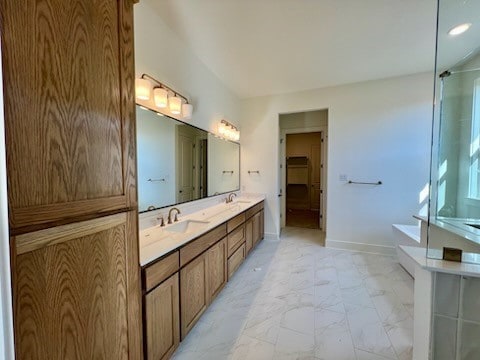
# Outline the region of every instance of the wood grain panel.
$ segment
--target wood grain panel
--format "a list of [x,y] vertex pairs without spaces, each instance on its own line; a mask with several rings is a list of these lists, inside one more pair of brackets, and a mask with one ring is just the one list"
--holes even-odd
[[45,247],[65,242],[96,233],[117,226],[126,222],[126,212],[114,215],[91,220],[47,229],[22,235],[16,236],[16,247],[18,255],[22,254]]
[[258,204],[257,204],[250,208],[246,210],[245,214],[247,219],[251,217],[263,208],[263,202]]
[[253,246],[253,219],[251,218],[247,220],[245,224],[245,239],[246,253],[248,254],[251,250]]
[[179,267],[179,252],[177,251],[160,260],[151,265],[147,266],[144,270],[145,291],[149,291],[164,280],[174,273],[178,271]]
[[[82,214],[124,209],[135,205],[135,159],[133,37],[132,0],[23,0],[5,0],[0,3],[2,25],[3,69],[5,93],[4,98],[10,214],[10,223],[13,228],[77,217]],[[107,207],[108,199],[113,199]]]
[[232,279],[231,278],[235,272],[244,260],[245,258],[245,244],[242,244],[237,250],[228,260],[228,279]]
[[229,220],[227,223],[227,232],[229,233],[235,229],[237,227],[245,222],[245,214],[243,211],[242,213]]
[[242,225],[230,233],[228,235],[228,257],[232,255],[234,251],[238,248],[239,244],[245,241],[245,226]]
[[225,238],[216,244],[208,250],[206,255],[207,259],[207,277],[208,299],[209,305],[213,300],[223,288],[227,281],[227,242]]
[[259,212],[254,215],[252,219],[253,219],[253,232],[252,230],[253,236],[253,243],[254,247],[261,239],[260,230],[260,219],[261,213]]
[[198,238],[199,239],[194,240],[182,248],[180,250],[180,266],[183,266],[200,254],[207,250],[211,246],[221,239],[226,236],[226,225],[225,223],[221,225]]
[[180,288],[181,318],[181,339],[183,340],[207,308],[208,304],[207,273],[207,262],[205,254],[203,254],[180,270]]
[[[129,359],[129,336],[136,334],[130,333],[128,321],[129,293],[127,288],[128,256],[125,243],[129,226],[125,223],[114,227],[70,241],[56,244],[17,256],[16,270],[15,315],[16,352],[19,359]],[[136,353],[131,349],[132,359]]]
[[145,321],[147,348],[146,358],[150,360],[168,360],[180,343],[179,296],[179,278],[177,273],[172,276],[159,286],[145,296]]

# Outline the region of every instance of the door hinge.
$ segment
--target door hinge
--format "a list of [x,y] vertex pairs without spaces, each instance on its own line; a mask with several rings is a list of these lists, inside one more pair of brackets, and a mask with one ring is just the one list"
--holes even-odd
[[282,144],[284,140],[282,137],[280,140],[280,144]]
[[283,164],[280,164],[280,168],[282,169],[283,168]]

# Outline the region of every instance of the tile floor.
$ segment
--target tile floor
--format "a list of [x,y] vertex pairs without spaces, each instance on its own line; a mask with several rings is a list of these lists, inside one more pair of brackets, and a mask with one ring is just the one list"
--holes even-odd
[[393,257],[329,249],[322,247],[323,235],[319,230],[286,228],[279,241],[265,240],[258,245],[179,347],[174,355],[175,360],[193,359],[197,360],[236,359],[258,360],[271,359],[347,360],[412,359],[413,299],[413,281]]

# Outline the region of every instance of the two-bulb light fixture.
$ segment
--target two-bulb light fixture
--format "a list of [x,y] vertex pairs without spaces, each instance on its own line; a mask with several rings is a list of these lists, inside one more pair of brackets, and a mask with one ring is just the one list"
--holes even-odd
[[168,109],[172,115],[179,115],[184,119],[191,119],[193,111],[193,106],[189,103],[187,98],[159,81],[147,74],[142,74],[141,77],[136,79],[135,84],[136,100],[146,101],[150,101],[153,92],[153,101],[155,106],[159,109]]
[[223,138],[234,141],[239,141],[240,137],[240,131],[232,124],[225,120],[223,120],[219,123],[218,128],[218,135]]

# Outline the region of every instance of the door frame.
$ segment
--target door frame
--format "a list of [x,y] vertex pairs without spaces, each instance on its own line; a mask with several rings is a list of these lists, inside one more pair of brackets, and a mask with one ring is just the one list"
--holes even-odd
[[[2,67],[0,66],[0,358],[10,359],[14,359],[13,311],[11,285],[10,249],[9,236],[8,213],[7,181],[6,178],[6,160],[5,137],[4,119]],[[1,66],[1,47],[0,45],[0,64]]]
[[286,164],[285,160],[286,148],[286,139],[288,134],[294,134],[320,132],[323,140],[321,144],[321,162],[323,166],[321,174],[322,194],[321,201],[321,211],[322,217],[320,220],[320,226],[322,231],[326,232],[327,216],[326,210],[327,208],[327,183],[328,161],[328,122],[326,126],[309,127],[285,129],[280,129],[280,137],[279,141],[280,145],[278,154],[279,160],[280,194],[282,195],[280,198],[280,211],[279,215],[280,221],[280,228],[284,228],[286,225]]

